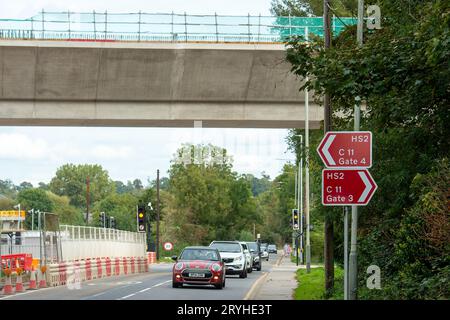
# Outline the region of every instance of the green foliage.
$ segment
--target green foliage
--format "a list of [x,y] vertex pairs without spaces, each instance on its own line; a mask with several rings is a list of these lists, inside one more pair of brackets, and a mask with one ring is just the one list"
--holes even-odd
[[237,240],[242,241],[254,241],[255,239],[255,238],[252,232],[246,230],[242,230],[239,235]]
[[78,209],[70,204],[70,199],[66,196],[59,196],[47,190],[46,193],[53,205],[53,209],[52,211],[58,215],[59,221],[60,224],[77,225],[84,225],[84,220],[82,212]]
[[133,195],[128,193],[126,194],[112,194],[97,202],[93,209],[93,221],[95,225],[100,226],[99,217],[100,212],[105,212],[108,216],[112,216],[115,218],[116,224],[117,229],[131,231],[136,232],[137,225],[136,218],[136,206],[139,200]]
[[47,192],[41,189],[23,189],[18,195],[17,200],[21,205],[22,210],[30,210],[32,209],[39,210],[43,212],[52,212],[54,208],[54,205],[47,193]]
[[169,191],[174,197],[177,219],[174,227],[178,229],[178,241],[194,244],[208,244],[213,240],[225,240],[236,239],[242,230],[251,230],[253,222],[257,221],[256,204],[252,196],[250,185],[246,179],[231,171],[231,158],[226,154],[226,150],[209,145],[184,145],[177,152],[169,171],[170,179]]
[[70,203],[78,208],[82,209],[86,209],[86,199],[87,185],[86,181],[89,176],[90,184],[90,202],[94,203],[99,200],[102,199],[115,192],[115,184],[109,177],[108,172],[99,165],[79,165],[68,164],[61,166],[56,172],[56,176],[50,181],[50,190],[54,193],[62,196],[67,195],[70,199]]
[[[293,16],[297,17],[310,16],[323,16],[323,0],[272,0],[270,9],[271,13],[277,16]],[[338,1],[334,1],[332,4],[333,13],[339,16],[348,16],[355,15],[357,7],[357,1],[351,0],[342,0]]]
[[[324,284],[325,280],[325,272],[323,267],[318,267],[316,268],[311,268],[310,273],[306,273],[306,269],[298,269],[296,275],[298,286],[295,290],[294,295],[294,300],[319,300],[326,299],[324,290],[325,286]],[[339,267],[335,266],[335,280],[339,283],[343,281],[343,269]],[[335,288],[339,288],[339,291],[335,290],[334,292],[333,299],[343,299],[343,296],[341,292],[342,287],[339,285]]]
[[0,200],[0,210],[12,210],[13,206],[16,205],[16,202],[13,200],[9,198],[5,197],[1,197]]
[[13,183],[11,180],[7,179],[5,180],[0,180],[0,195],[2,195],[9,198],[14,198],[17,194],[17,188]]
[[258,178],[254,176],[251,174],[243,174],[243,177],[251,184],[251,188],[253,196],[257,196],[262,193],[266,191],[270,188],[271,184],[270,177],[263,172],[262,174],[262,178]]
[[[350,27],[333,39],[332,48],[325,50],[321,39],[307,45],[299,37],[290,43],[287,50],[287,59],[292,65],[292,71],[301,78],[309,77],[304,87],[314,91],[317,97],[324,93],[331,94],[333,110],[333,130],[352,130],[352,110],[357,95],[364,107],[361,122],[361,130],[372,130],[374,136],[373,165],[371,172],[380,187],[368,206],[359,211],[359,253],[358,258],[361,294],[362,298],[428,299],[448,297],[448,264],[449,255],[448,248],[441,245],[448,242],[448,211],[441,200],[448,191],[448,171],[442,163],[447,161],[450,144],[448,89],[450,85],[450,13],[448,1],[417,1],[379,0],[383,17],[381,30],[364,31],[364,44],[359,47],[356,43],[356,27]],[[380,266],[382,273],[382,290],[365,290],[365,268],[372,264]],[[311,171],[315,172],[312,178],[312,188],[316,194],[320,187],[320,161],[315,168],[315,152],[311,152]],[[331,215],[341,225],[341,211],[336,209],[324,209],[318,204],[315,216]],[[336,237],[336,248],[342,248],[342,231],[338,226]]]
[[[18,193],[17,201],[21,204],[21,210],[27,211],[32,209],[36,210],[40,210],[42,212],[53,212],[54,205],[47,193],[41,189],[24,189]],[[26,229],[31,229],[32,223],[32,217],[30,214],[26,214],[25,225]],[[36,218],[34,221],[36,226],[39,224]]]

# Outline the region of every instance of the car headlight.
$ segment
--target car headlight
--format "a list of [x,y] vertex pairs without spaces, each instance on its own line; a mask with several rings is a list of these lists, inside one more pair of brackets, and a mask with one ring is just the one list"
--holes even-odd
[[235,261],[241,261],[242,260],[242,256],[239,256],[235,258]]
[[216,263],[215,263],[211,266],[211,270],[213,271],[218,272],[222,269],[222,266],[220,264]]
[[258,261],[259,259],[259,257],[257,255],[255,258],[254,256],[254,261]]
[[178,262],[175,266],[175,270],[179,271],[183,269],[184,267],[184,263]]

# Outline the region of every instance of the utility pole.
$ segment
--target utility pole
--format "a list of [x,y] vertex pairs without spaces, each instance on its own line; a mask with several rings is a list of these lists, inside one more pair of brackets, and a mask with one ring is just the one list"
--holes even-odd
[[86,221],[85,219],[86,224],[88,224],[89,218],[89,206],[90,198],[89,200],[90,194],[90,181],[89,176],[87,176],[86,183]]
[[[348,290],[349,300],[357,300],[357,234],[358,212],[358,206],[352,206],[351,221],[351,239],[349,261],[349,286]],[[357,41],[359,48],[363,43],[363,29],[364,7],[364,0],[358,0],[358,12],[357,35]],[[354,131],[360,131],[360,97],[356,95],[355,99],[354,112]]]
[[[327,294],[334,288],[334,270],[333,241],[334,234],[332,218],[328,216],[325,216],[325,223],[324,227],[325,237],[324,249],[325,281],[325,290]],[[329,0],[324,0],[323,13],[324,41],[325,49],[328,49],[331,45],[331,33],[329,9]],[[325,92],[324,101],[324,133],[331,131],[331,100],[329,94]]]
[[159,168],[157,171],[157,214],[156,234],[156,260],[159,261],[159,256],[160,252],[159,247],[159,233],[160,215],[160,202],[159,189],[160,185],[159,176]]
[[303,242],[303,232],[304,228],[303,221],[304,212],[303,205],[303,154],[303,135],[298,135],[300,138],[300,160],[298,168],[298,183],[297,194],[298,192],[297,201],[298,201],[297,208],[299,208],[300,218],[300,233],[299,237],[300,237],[299,241],[300,253],[299,252],[301,264],[303,264],[303,247],[304,249]]
[[[309,213],[310,205],[309,177],[309,92],[307,88],[305,90],[305,149],[306,153],[305,162],[305,212],[306,234],[306,248],[305,246],[306,254],[306,269],[307,273],[310,273],[311,261],[310,232],[310,217]],[[305,27],[305,38],[307,42],[309,39],[309,32],[308,27]]]

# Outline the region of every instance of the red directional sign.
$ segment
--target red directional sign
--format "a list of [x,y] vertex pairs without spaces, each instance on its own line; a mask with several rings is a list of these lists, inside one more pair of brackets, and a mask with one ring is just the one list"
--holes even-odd
[[359,170],[347,169],[324,169],[322,172],[322,204],[326,206],[353,205],[366,206],[377,188],[377,185],[368,171],[364,169]]
[[372,133],[369,131],[345,131],[333,132],[329,131],[324,137],[318,147],[317,150],[326,167],[331,168],[347,167],[354,168],[370,168],[372,165]]

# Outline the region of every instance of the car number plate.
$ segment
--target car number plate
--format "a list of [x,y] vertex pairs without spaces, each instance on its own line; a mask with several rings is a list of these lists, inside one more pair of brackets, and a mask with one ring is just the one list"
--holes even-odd
[[189,273],[189,277],[198,278],[204,278],[205,276],[205,274],[203,273]]

